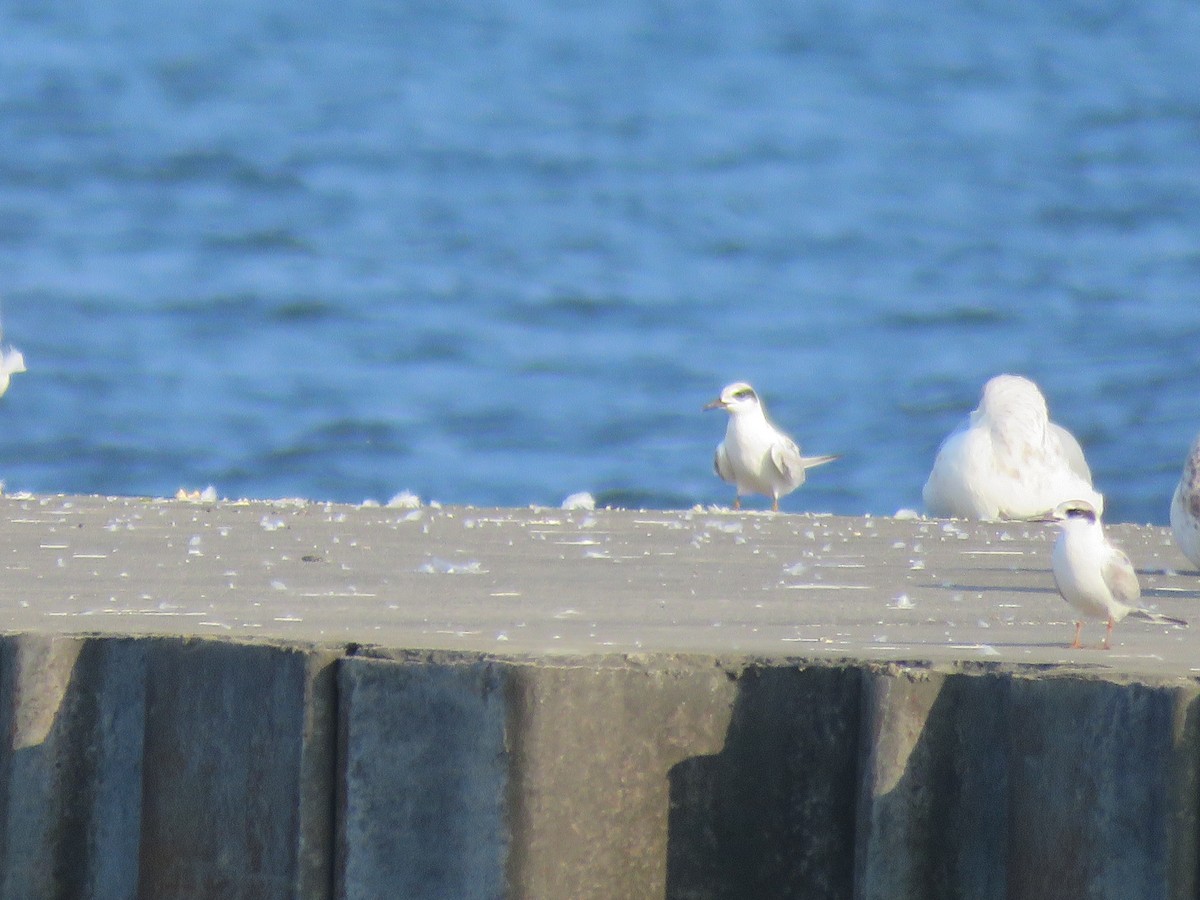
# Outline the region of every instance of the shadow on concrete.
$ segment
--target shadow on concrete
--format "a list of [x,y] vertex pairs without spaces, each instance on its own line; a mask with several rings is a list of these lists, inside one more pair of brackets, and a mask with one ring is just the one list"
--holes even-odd
[[[491,794],[509,769],[506,725],[533,715],[535,742],[523,750],[529,769],[508,788],[525,802],[524,848],[547,873],[540,884],[572,883],[574,890],[511,890],[510,897],[659,896],[682,900],[737,898],[1049,900],[1196,897],[1200,809],[1200,684],[1180,679],[1148,684],[998,664],[949,672],[902,665],[761,665],[677,678],[675,662],[667,668],[535,669],[519,687],[524,707],[514,711],[497,702],[495,727],[473,756],[498,772]],[[277,647],[163,639],[21,637],[0,638],[0,897],[203,897],[248,898],[400,895],[362,890],[337,891],[333,870],[336,682],[329,656]],[[402,751],[385,768],[412,785],[359,797],[369,805],[416,797],[418,842],[395,842],[391,819],[361,810],[367,822],[380,822],[379,853],[451,850],[451,862],[462,857],[436,817],[449,810],[467,824],[479,818],[472,804],[425,803],[421,779]],[[462,755],[433,742],[428,753],[456,784],[454,797],[478,798],[480,782],[460,779]],[[434,693],[419,691],[398,699],[416,711],[397,716],[381,740],[417,727]],[[489,679],[465,678],[466,688],[512,699]],[[442,896],[497,896],[493,889]],[[372,720],[378,708],[367,704],[358,714]],[[667,801],[664,880],[663,801]]]
[[1052,640],[1050,641],[986,641],[987,646],[998,648],[1039,648],[1052,649],[1056,648],[1065,650],[1070,649],[1070,640]]
[[809,668],[749,670],[743,674],[725,746],[719,754],[688,759],[671,768],[667,898],[844,898],[888,900],[1073,900],[1077,898],[1196,897],[1199,731],[1197,686],[1148,686],[1081,677],[1029,677],[1011,673],[959,674]]
[[742,672],[722,752],[687,759],[670,768],[666,897],[671,898],[847,898],[852,895],[854,814],[858,771],[860,673],[857,669],[831,666],[804,668],[750,668]]
[[1142,589],[1141,597],[1146,598],[1188,600],[1192,600],[1200,598],[1200,591],[1181,591],[1177,589],[1165,589],[1149,587]]
[[322,704],[332,703],[332,681],[302,653],[275,647],[160,639],[19,635],[0,642],[0,897],[183,897],[261,898],[328,895],[330,886],[333,732]]
[[862,767],[856,840],[857,897],[936,900],[955,897],[986,899],[1004,897],[1004,872],[1008,835],[1006,809],[1007,772],[1005,750],[1008,677],[988,675],[948,676],[931,672],[925,676],[880,673],[864,675]]
[[1019,574],[1050,577],[1052,579],[1051,569],[1048,563],[1044,566],[994,565],[990,566],[980,565],[970,565],[969,570],[973,573],[985,573],[992,572],[997,573],[1007,578]]
[[[922,589],[930,589],[977,593],[994,593],[998,588],[994,585],[961,584],[954,583],[943,583],[928,586]],[[1058,596],[1057,590],[1052,585],[1048,587],[1018,586],[1006,586],[1001,589],[1005,594],[1032,594],[1052,596]]]
[[53,638],[35,635],[5,638],[0,648],[0,869],[3,873],[0,895],[10,897],[136,896],[138,874],[137,855],[141,796],[140,761],[143,736],[142,703],[144,655],[127,666],[113,665],[114,654],[130,654],[132,642]]

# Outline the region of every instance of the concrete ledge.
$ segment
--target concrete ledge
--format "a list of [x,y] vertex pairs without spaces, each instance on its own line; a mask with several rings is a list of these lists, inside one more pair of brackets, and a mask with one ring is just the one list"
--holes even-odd
[[880,897],[1195,897],[1197,882],[1200,689],[1190,680],[1136,682],[997,667],[946,670],[904,666],[665,657],[562,660],[549,664],[442,653],[389,658],[337,657],[326,650],[207,641],[10,637],[0,652],[4,894],[10,896],[301,897]]
[[[1194,630],[1118,629],[1118,651],[1073,651],[1042,636],[1062,604],[1044,585],[1044,535],[890,520],[872,524],[790,517],[636,514],[570,520],[532,511],[466,527],[457,511],[382,522],[391,512],[244,505],[197,510],[186,504],[51,498],[8,501],[14,553],[6,598],[14,631],[0,640],[0,896],[682,898],[1195,897],[1200,886],[1200,723]],[[1153,561],[1170,551],[1159,529],[1123,530],[1153,600],[1186,617],[1190,576]],[[187,631],[240,621],[236,638],[162,633],[163,621]],[[588,634],[618,638],[619,652],[572,652],[562,644],[588,644]],[[352,640],[310,639],[340,620]],[[652,553],[614,561],[642,541]],[[105,625],[89,634],[46,625]],[[450,543],[437,551],[421,521]],[[812,653],[760,653],[767,646]],[[601,546],[608,557],[574,555]]]

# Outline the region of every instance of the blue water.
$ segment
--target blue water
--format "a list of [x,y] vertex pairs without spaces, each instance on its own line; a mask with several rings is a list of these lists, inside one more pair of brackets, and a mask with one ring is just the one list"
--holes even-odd
[[844,454],[783,502],[786,509],[885,514],[916,504],[937,445],[996,372],[1024,372],[1044,387],[1053,416],[1080,435],[1113,520],[1163,522],[1186,447],[1200,427],[1200,5],[1188,2],[758,2],[747,0],[302,4],[284,0],[0,1],[0,296],[6,340],[24,350],[29,367],[0,401],[0,473],[10,490],[162,495],[213,484],[223,496],[386,499],[404,488],[449,504],[553,504],[582,489],[611,504],[674,507],[731,500],[709,468],[725,419],[699,410],[728,380],[750,379],[808,452]]

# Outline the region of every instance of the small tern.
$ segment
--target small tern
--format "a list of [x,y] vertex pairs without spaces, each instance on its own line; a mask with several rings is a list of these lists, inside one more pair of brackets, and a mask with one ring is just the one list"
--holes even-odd
[[[1102,649],[1109,649],[1113,626],[1128,616],[1168,625],[1187,626],[1187,621],[1155,613],[1138,605],[1141,593],[1137,574],[1127,555],[1107,541],[1095,508],[1087,501],[1073,500],[1061,503],[1039,520],[1058,523],[1061,530],[1052,553],[1053,574],[1059,594],[1083,617],[1105,620],[1108,625]],[[1080,648],[1083,618],[1076,620],[1072,648]]]
[[723,481],[736,485],[734,509],[740,509],[741,495],[747,493],[763,494],[772,498],[772,510],[779,511],[779,498],[802,486],[806,479],[806,470],[838,459],[835,455],[804,457],[798,445],[767,418],[761,401],[753,388],[742,381],[725,386],[718,399],[706,405],[704,409],[722,409],[730,414],[724,441],[717,447],[714,459],[714,471]]
[[1091,474],[1078,441],[1064,428],[1050,421],[1045,399],[1034,382],[1021,376],[997,375],[985,384],[979,405],[941,444],[922,494],[929,515],[987,520],[1025,519],[1044,514],[1066,500],[1083,499],[1102,513],[1103,497],[1093,489]]
[[1177,545],[1192,564],[1200,568],[1200,435],[1192,444],[1172,500],[1170,510],[1170,521],[1172,534]]

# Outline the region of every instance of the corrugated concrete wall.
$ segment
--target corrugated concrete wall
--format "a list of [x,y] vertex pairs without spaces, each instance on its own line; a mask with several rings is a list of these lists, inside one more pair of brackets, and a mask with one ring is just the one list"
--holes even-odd
[[12,636],[0,641],[0,883],[5,898],[71,897],[556,898],[1196,898],[1200,688],[1191,680],[1143,683],[1000,666],[947,671],[884,665],[727,662],[695,658],[510,661],[411,653],[388,659],[317,648],[159,638]]

